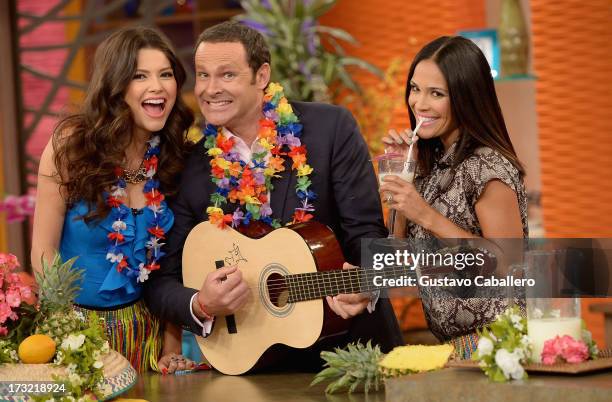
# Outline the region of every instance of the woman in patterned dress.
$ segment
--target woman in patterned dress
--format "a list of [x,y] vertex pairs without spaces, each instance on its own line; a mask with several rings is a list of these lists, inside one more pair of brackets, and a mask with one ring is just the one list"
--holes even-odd
[[[397,235],[412,239],[453,238],[528,238],[527,203],[523,178],[525,173],[510,140],[495,90],[490,68],[484,55],[474,43],[462,37],[440,37],[425,46],[416,56],[409,70],[405,98],[412,126],[422,120],[413,152],[417,159],[417,169],[414,183],[409,183],[396,176],[387,176],[379,191],[387,197],[388,206],[398,211]],[[477,339],[475,330],[494,320],[496,315],[504,311],[508,303],[502,290],[498,298],[459,298],[442,294],[440,288],[423,286],[419,289],[429,328],[440,341],[453,343],[459,356],[467,359],[476,347]],[[411,129],[398,133],[392,130],[383,140],[388,151],[406,154],[413,137]]]

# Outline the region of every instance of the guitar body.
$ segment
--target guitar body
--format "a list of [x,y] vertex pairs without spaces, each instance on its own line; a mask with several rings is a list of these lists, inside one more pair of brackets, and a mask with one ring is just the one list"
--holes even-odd
[[233,320],[228,328],[226,317],[216,317],[212,333],[206,338],[196,337],[200,348],[207,361],[216,369],[225,374],[243,374],[254,367],[266,350],[276,343],[296,348],[306,348],[315,343],[320,336],[345,330],[349,322],[335,315],[321,299],[293,303],[288,302],[284,275],[314,272],[321,270],[340,269],[344,261],[341,250],[332,231],[324,225],[314,222],[295,225],[290,228],[280,228],[267,233],[254,225],[250,225],[254,231],[249,237],[231,228],[220,229],[207,221],[199,224],[191,231],[186,240],[183,253],[183,280],[186,287],[199,289],[208,273],[215,271],[218,265],[238,265],[251,291],[251,297],[245,306],[235,312]]

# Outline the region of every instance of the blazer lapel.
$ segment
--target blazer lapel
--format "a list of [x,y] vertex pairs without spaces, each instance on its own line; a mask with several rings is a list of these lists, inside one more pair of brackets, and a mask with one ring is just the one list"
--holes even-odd
[[280,220],[283,225],[290,220],[292,215],[290,209],[291,205],[287,205],[287,199],[289,188],[293,188],[295,185],[295,176],[292,170],[292,159],[289,157],[285,157],[284,165],[285,169],[281,174],[281,178],[276,178],[272,180],[272,184],[274,187],[271,193],[271,198],[270,205],[272,209],[274,217]]

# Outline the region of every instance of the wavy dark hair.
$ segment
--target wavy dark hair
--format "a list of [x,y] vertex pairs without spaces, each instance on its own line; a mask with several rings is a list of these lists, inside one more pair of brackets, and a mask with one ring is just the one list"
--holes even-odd
[[165,194],[172,195],[176,190],[176,177],[182,169],[185,155],[188,149],[185,132],[193,122],[193,114],[180,97],[180,90],[186,79],[185,70],[168,41],[160,32],[148,27],[130,27],[116,31],[99,45],[95,53],[92,76],[84,103],[79,113],[68,116],[60,121],[53,133],[54,161],[59,173],[61,185],[69,204],[82,200],[88,203],[90,212],[84,217],[87,222],[107,216],[109,208],[104,201],[103,192],[116,183],[115,168],[121,165],[125,156],[124,152],[131,140],[134,122],[129,106],[123,98],[137,68],[139,49],[157,49],[164,53],[171,65],[177,85],[177,99],[163,129],[157,133],[161,140],[157,177]]
[[[459,130],[459,142],[453,163],[455,167],[472,154],[475,149],[481,146],[485,146],[497,151],[510,161],[518,170],[522,176],[526,173],[517,156],[510,139],[496,94],[490,67],[483,53],[473,42],[465,38],[444,36],[436,39],[423,47],[416,55],[410,67],[407,80],[405,98],[412,128],[416,127],[416,119],[409,105],[410,85],[416,67],[422,60],[431,60],[436,63],[447,82],[450,101],[452,118]],[[442,147],[440,138],[417,141],[419,153],[419,167],[425,175],[430,173],[436,159],[436,150]]]

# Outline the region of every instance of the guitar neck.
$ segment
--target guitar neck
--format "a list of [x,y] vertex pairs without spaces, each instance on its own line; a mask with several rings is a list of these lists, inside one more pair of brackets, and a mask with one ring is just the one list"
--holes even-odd
[[395,279],[399,278],[403,275],[409,275],[412,271],[405,267],[388,267],[382,270],[377,270],[360,268],[314,272],[288,275],[284,277],[289,293],[289,297],[288,302],[297,302],[318,299],[328,296],[334,296],[338,294],[351,294],[369,292],[376,290],[387,288],[401,287],[404,285],[388,286],[376,286],[374,283],[374,277],[380,277],[379,283],[389,283],[382,279]]

